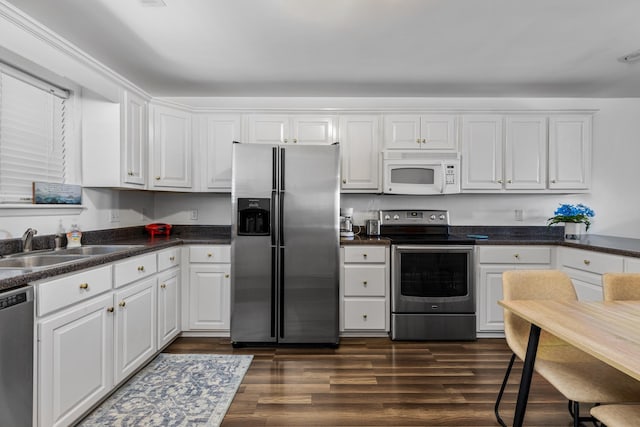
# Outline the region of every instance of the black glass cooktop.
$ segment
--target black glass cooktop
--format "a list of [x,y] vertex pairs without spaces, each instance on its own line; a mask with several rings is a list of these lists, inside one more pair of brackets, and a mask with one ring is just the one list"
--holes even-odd
[[427,245],[433,244],[444,245],[474,245],[475,240],[465,237],[448,234],[394,234],[392,235],[383,235],[391,240],[392,244],[404,244]]

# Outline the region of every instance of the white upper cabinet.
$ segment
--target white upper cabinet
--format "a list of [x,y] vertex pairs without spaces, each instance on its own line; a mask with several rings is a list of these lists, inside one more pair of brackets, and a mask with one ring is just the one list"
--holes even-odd
[[562,115],[549,118],[549,189],[588,189],[590,185],[591,155],[591,138],[592,120],[590,115]]
[[505,189],[530,190],[546,189],[547,155],[547,118],[542,116],[528,116],[507,116],[505,120]]
[[380,127],[380,119],[378,115],[345,115],[339,117],[339,134],[341,157],[341,190],[347,192],[351,190],[362,192],[380,192],[380,147],[379,143]]
[[85,89],[82,94],[82,151],[83,185],[87,187],[117,187],[146,189],[148,133],[148,104],[146,100],[131,92],[123,90],[119,102],[112,102]]
[[241,115],[208,114],[199,117],[200,135],[200,151],[203,155],[198,159],[203,168],[201,174],[202,186],[203,190],[231,192],[232,145],[234,141],[242,142],[241,133]]
[[192,185],[192,161],[191,114],[181,110],[164,106],[153,105],[153,135],[151,139],[151,155],[150,188],[155,189],[190,189]]
[[335,135],[335,116],[295,115],[274,115],[266,114],[264,115],[251,115],[248,119],[248,142],[254,143],[275,144],[301,144],[328,145],[336,142]]
[[390,114],[385,116],[384,121],[384,145],[386,149],[422,149],[444,151],[456,151],[457,147],[456,138],[456,116],[447,114],[411,115]]
[[[553,190],[588,189],[590,152],[591,116],[581,116],[513,114],[509,115],[476,115],[470,114],[462,116],[462,190],[472,192],[495,192],[508,190],[515,192],[543,192]],[[560,139],[565,143],[562,147],[558,147]]]
[[124,126],[122,126],[123,156],[122,160],[124,164],[122,170],[123,174],[122,181],[128,184],[143,186],[146,184],[147,166],[148,124],[148,104],[144,99],[130,92],[125,91],[124,96]]
[[502,189],[503,183],[503,117],[499,115],[469,115],[462,118],[462,157],[461,161],[462,169],[462,176],[461,189],[491,189],[498,190]]

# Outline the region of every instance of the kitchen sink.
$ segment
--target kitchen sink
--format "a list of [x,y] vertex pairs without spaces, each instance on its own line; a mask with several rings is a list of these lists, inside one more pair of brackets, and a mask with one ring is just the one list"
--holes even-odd
[[8,258],[0,259],[0,268],[23,269],[32,269],[49,267],[74,261],[87,258],[87,255],[76,255],[56,254],[48,253],[46,254],[37,254]]
[[144,245],[90,245],[66,249],[56,252],[61,255],[55,255],[57,256],[63,256],[69,254],[88,255],[86,256],[95,255],[103,255],[110,254],[116,252],[123,251],[140,248],[144,247]]

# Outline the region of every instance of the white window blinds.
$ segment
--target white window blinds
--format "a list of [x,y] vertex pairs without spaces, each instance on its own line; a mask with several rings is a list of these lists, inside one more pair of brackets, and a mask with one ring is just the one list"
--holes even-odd
[[0,203],[32,202],[32,185],[34,181],[43,182],[64,183],[66,178],[65,141],[65,99],[55,96],[51,91],[47,91],[0,71]]

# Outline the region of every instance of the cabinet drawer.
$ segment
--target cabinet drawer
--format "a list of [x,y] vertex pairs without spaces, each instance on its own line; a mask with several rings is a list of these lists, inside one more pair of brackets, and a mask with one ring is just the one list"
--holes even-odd
[[478,253],[479,263],[519,264],[551,264],[551,248],[544,246],[529,246],[525,247],[521,246],[497,246],[493,247],[480,247]]
[[385,322],[386,316],[384,299],[360,299],[350,298],[344,300],[344,329],[371,330],[385,330]]
[[385,288],[385,283],[386,265],[346,265],[344,268],[344,292],[345,296],[379,296],[383,297],[386,295]]
[[602,274],[608,272],[623,272],[623,258],[619,256],[569,248],[561,248],[560,257],[560,263],[564,266],[589,272],[598,274]]
[[193,263],[230,263],[230,246],[226,245],[216,246],[191,246],[189,250],[189,260]]
[[627,272],[639,273],[640,271],[640,258],[625,258],[624,261],[624,271]]
[[164,250],[157,253],[157,259],[158,271],[162,271],[176,266],[180,265],[181,260],[180,256],[181,252],[179,247]]
[[59,309],[96,296],[111,289],[112,287],[112,267],[109,265],[94,269],[81,271],[81,272],[41,283],[37,285],[37,315],[42,316]]
[[384,263],[387,247],[381,246],[344,246],[344,263]]
[[145,255],[137,256],[115,264],[114,277],[115,286],[116,288],[132,282],[149,276],[157,272],[156,253],[152,253]]

